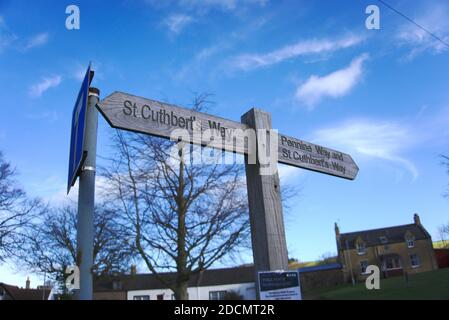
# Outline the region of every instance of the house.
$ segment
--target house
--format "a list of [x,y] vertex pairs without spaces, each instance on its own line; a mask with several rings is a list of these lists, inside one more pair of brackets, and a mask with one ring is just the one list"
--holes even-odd
[[[94,280],[94,299],[99,300],[175,300],[173,290],[168,289],[166,283],[173,283],[177,273],[162,273],[158,275],[150,274],[136,274],[135,269],[128,275],[123,275],[104,277]],[[188,290],[189,300],[221,300],[226,298],[227,294],[234,293],[238,295],[245,300],[254,300],[256,297],[254,278],[254,268],[251,266],[241,266],[241,267],[222,269],[210,269],[193,275],[189,281]]]
[[30,281],[31,280],[27,279],[25,288],[21,288],[3,283],[0,283],[0,300],[48,300],[52,288],[46,287],[39,287],[36,289],[30,289]]
[[351,281],[351,279],[358,281],[363,280],[367,277],[366,270],[368,265],[376,265],[380,268],[383,277],[387,277],[401,275],[405,273],[410,274],[434,270],[438,269],[431,237],[424,227],[421,223],[419,215],[415,213],[414,218],[414,223],[378,229],[353,232],[349,233],[340,233],[339,225],[335,224],[335,233],[336,237],[339,263],[341,263],[345,281]]

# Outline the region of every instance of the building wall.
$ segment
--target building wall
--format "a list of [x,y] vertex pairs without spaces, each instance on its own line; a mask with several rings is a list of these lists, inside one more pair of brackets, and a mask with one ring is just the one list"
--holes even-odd
[[[416,240],[414,248],[408,248],[406,242],[403,242],[372,247],[367,247],[365,255],[359,255],[356,249],[342,250],[340,252],[340,261],[343,266],[343,270],[346,281],[350,281],[351,277],[350,271],[351,267],[354,272],[355,279],[359,281],[364,279],[367,277],[361,274],[360,262],[364,260],[368,260],[368,265],[376,265],[381,267],[381,263],[380,256],[387,254],[396,254],[400,255],[403,271],[412,274],[421,272],[430,271],[438,269],[431,240]],[[411,254],[417,254],[420,260],[420,267],[412,267],[410,257]]]
[[[243,296],[244,300],[253,300],[256,298],[255,287],[255,283],[245,283],[241,284],[222,285],[218,286],[190,287],[188,289],[189,300],[209,300],[209,292],[214,291],[233,291]],[[169,289],[157,289],[153,290],[136,290],[127,292],[127,300],[134,300],[134,296],[144,296],[149,295],[151,300],[157,300],[157,295],[163,295],[165,300],[172,300],[173,291]]]
[[93,295],[93,299],[96,300],[125,300],[127,299],[127,295],[125,291],[107,291],[105,292],[94,292]]
[[435,249],[436,261],[437,259],[438,267],[441,268],[448,268],[449,266],[449,249]]

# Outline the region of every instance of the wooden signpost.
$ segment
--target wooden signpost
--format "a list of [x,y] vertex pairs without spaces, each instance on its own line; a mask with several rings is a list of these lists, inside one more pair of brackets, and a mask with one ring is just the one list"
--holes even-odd
[[[242,116],[241,123],[168,104],[120,92],[114,92],[96,105],[111,127],[147,134],[164,138],[173,139],[173,130],[182,129],[193,135],[195,131],[201,133],[196,139],[192,139],[190,143],[217,148],[246,155],[245,160],[252,239],[256,283],[258,278],[258,273],[264,271],[288,270],[288,259],[282,210],[279,178],[276,163],[272,174],[261,174],[265,164],[261,162],[260,152],[261,146],[268,155],[277,156],[277,162],[350,180],[355,179],[359,169],[351,157],[347,154],[277,133],[277,150],[270,150],[271,128],[271,114],[258,109],[252,109]],[[262,135],[254,134],[255,131],[262,132]],[[260,289],[256,284],[258,298]],[[251,138],[255,138],[256,142],[250,142]],[[249,159],[256,159],[252,163]],[[256,143],[257,149],[253,148]]]
[[[215,141],[211,144],[210,135],[203,135],[201,140],[191,142],[205,146],[219,146],[225,150],[248,155],[248,148],[245,139],[250,135],[246,132],[252,127],[245,123],[241,123],[200,112],[120,92],[114,92],[99,103],[97,107],[107,121],[112,127],[151,135],[170,139],[173,129],[185,129],[190,132],[194,131],[194,122],[199,123],[202,132],[208,130],[215,131],[214,140],[221,139],[222,143]],[[344,153],[284,135],[278,134],[278,162],[305,169],[319,172],[351,180],[355,179],[358,172],[358,167],[350,156]]]

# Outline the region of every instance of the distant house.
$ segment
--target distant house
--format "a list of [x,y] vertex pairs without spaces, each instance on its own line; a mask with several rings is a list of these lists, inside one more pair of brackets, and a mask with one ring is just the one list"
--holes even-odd
[[3,283],[0,283],[0,300],[48,300],[52,288],[46,287],[39,287],[36,289],[30,289],[30,282],[29,278],[26,282],[26,288],[21,288]]
[[[173,291],[167,288],[166,282],[173,282],[177,273],[162,273],[157,276],[153,274],[133,274],[125,275],[104,277],[94,281],[94,299],[99,300],[175,300]],[[222,300],[226,298],[227,294],[236,293],[245,300],[253,300],[256,296],[254,278],[254,268],[251,266],[244,266],[234,268],[206,270],[191,277],[188,287],[188,292],[189,300]]]
[[409,224],[378,229],[353,232],[349,233],[340,233],[339,226],[335,223],[335,230],[339,262],[341,263],[345,281],[350,281],[352,277],[356,280],[362,280],[366,278],[366,269],[368,265],[376,265],[381,269],[383,277],[388,277],[398,275],[402,275],[405,271],[409,274],[439,269],[438,268],[433,248],[432,240],[430,235],[421,223],[419,215],[414,214],[414,224]]

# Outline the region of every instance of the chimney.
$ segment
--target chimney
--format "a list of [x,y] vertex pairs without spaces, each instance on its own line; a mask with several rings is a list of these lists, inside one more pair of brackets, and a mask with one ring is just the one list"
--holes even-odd
[[339,227],[337,223],[335,223],[335,234],[337,238],[340,236],[340,232]]
[[131,275],[136,275],[137,274],[137,270],[136,265],[131,265]]
[[417,225],[421,225],[421,223],[419,215],[416,213],[414,215],[414,223]]
[[30,281],[29,277],[27,277],[26,284],[26,289],[30,289]]

